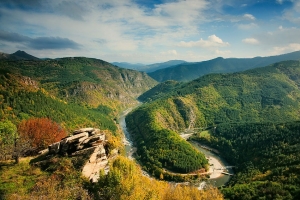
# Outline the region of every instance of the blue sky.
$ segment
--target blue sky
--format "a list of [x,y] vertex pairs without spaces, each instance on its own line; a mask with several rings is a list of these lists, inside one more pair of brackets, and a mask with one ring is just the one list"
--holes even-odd
[[112,62],[151,63],[161,62],[169,60],[180,59],[193,62],[206,60],[218,57],[248,57],[276,55],[300,50],[300,0],[172,0],[27,0],[0,0],[0,52],[12,53],[20,49],[38,57],[48,57],[52,58],[72,56],[81,56],[97,58]]

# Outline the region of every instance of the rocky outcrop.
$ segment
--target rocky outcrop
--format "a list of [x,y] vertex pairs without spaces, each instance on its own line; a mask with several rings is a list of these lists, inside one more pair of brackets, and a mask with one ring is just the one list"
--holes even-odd
[[[104,169],[104,172],[107,173],[109,169],[108,168],[108,164],[107,153],[104,147],[105,143],[105,134],[100,131],[100,129],[90,128],[83,128],[78,130],[74,130],[72,135],[62,139],[61,141],[49,145],[48,149],[48,154],[58,154],[66,156],[74,156],[87,155],[89,156],[82,170],[82,174],[86,177],[92,182],[97,182],[99,177],[99,173],[101,169]],[[42,153],[46,153],[45,149]]]
[[30,77],[22,76],[20,80],[21,82],[22,83],[28,86],[31,86],[36,89],[39,89],[38,84],[35,80],[31,79]]

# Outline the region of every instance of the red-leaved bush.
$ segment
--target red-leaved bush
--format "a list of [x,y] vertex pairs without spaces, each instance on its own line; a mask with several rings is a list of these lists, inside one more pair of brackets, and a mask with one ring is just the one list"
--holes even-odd
[[37,150],[37,151],[43,149],[47,148],[47,146],[51,144],[59,141],[67,135],[66,132],[60,125],[53,121],[47,118],[30,118],[32,119],[25,120],[20,123],[18,127],[18,131],[21,142],[28,142],[31,148]]

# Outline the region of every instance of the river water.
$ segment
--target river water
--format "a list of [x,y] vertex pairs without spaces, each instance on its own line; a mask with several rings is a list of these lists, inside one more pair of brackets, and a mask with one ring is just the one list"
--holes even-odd
[[132,111],[133,108],[130,108],[124,111],[120,114],[119,123],[120,127],[121,127],[125,137],[123,138],[123,142],[125,146],[125,150],[127,158],[129,155],[130,151],[132,151],[132,142],[129,132],[127,130],[126,121],[125,123],[125,118],[128,113]]
[[[125,148],[126,156],[132,159],[133,150],[132,141],[129,133],[127,130],[125,119],[126,115],[134,109],[135,107],[134,108],[130,108],[122,112],[119,119],[119,124],[123,131],[125,137],[123,138],[123,142],[125,146]],[[219,161],[222,166],[227,166],[229,165],[226,161],[216,154],[212,152],[202,148],[195,142],[190,141],[191,144],[198,150],[204,154],[205,154],[206,157],[211,157],[215,158]],[[219,187],[223,186],[224,185],[229,181],[230,177],[229,175],[222,175],[217,178],[211,179],[210,179],[206,182],[214,186]],[[228,172],[232,174],[233,174],[233,170],[232,169],[228,169]]]
[[[229,164],[222,158],[218,155],[199,146],[197,142],[189,141],[195,148],[201,152],[207,157],[212,157],[218,160],[223,167],[225,166],[229,166]],[[216,178],[210,179],[207,182],[217,187],[220,187],[224,185],[230,180],[230,176],[228,175],[222,174],[222,175]],[[228,172],[231,174],[233,174],[233,170],[232,169],[228,169]]]

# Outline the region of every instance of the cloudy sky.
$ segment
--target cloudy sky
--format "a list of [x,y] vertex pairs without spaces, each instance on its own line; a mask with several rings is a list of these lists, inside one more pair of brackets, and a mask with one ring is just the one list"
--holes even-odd
[[219,57],[250,57],[276,55],[300,50],[300,0],[0,0],[0,52],[12,53],[20,49],[40,58],[46,57],[53,58],[71,56],[82,56],[102,59],[110,62],[153,63],[176,59],[180,59],[188,61],[201,61]]

